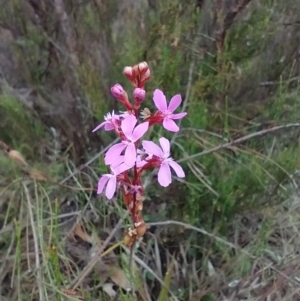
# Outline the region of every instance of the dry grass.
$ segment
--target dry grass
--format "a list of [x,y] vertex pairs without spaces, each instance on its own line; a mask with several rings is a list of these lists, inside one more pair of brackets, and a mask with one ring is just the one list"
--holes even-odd
[[[117,300],[200,300],[256,300],[299,300],[298,284],[299,248],[299,196],[291,191],[291,197],[284,203],[275,207],[265,207],[263,211],[248,210],[237,215],[235,219],[228,223],[228,234],[220,237],[217,223],[215,229],[211,231],[177,221],[169,220],[148,223],[149,229],[145,239],[139,243],[133,257],[133,263],[129,263],[130,251],[122,245],[123,229],[127,226],[126,214],[117,203],[111,204],[99,201],[86,195],[86,191],[82,190],[84,198],[60,200],[54,198],[57,188],[47,186],[29,178],[19,177],[8,186],[1,189],[1,212],[6,212],[1,218],[0,241],[1,299],[8,300],[65,300],[65,298],[91,300],[108,300],[113,297]],[[73,172],[65,181],[77,174],[75,184],[68,186],[82,188],[81,179],[86,171]],[[296,175],[292,182],[292,188],[298,181]]]

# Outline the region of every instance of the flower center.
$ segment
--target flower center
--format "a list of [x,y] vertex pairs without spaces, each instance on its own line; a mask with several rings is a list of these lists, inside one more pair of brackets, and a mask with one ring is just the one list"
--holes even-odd
[[170,153],[165,153],[164,155],[164,159],[168,159],[170,155]]
[[126,139],[128,140],[123,140],[123,143],[127,145],[135,143],[133,142],[133,138],[130,136],[126,136]]
[[166,116],[164,117],[170,117],[171,114],[172,116],[172,112],[168,110],[166,110],[162,113]]

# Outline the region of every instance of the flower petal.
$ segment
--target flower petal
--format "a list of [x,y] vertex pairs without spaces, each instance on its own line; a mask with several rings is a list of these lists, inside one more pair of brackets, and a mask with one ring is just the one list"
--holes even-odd
[[124,162],[130,169],[135,164],[137,155],[136,153],[136,149],[134,144],[133,143],[129,143],[126,148],[124,158]]
[[99,180],[98,182],[97,193],[97,194],[101,194],[102,193],[105,186],[109,178],[107,175],[108,174],[104,174]]
[[145,160],[141,160],[141,158],[139,154],[137,157],[136,166],[138,168],[142,168],[146,163],[147,165],[147,161]]
[[170,141],[167,139],[163,137],[162,136],[159,140],[159,142],[164,153],[164,157],[166,158],[169,157],[170,153]]
[[94,132],[98,130],[102,127],[106,125],[107,123],[107,121],[105,121],[101,123],[94,129],[93,130],[92,132]]
[[172,160],[168,161],[168,163],[172,168],[175,172],[177,176],[177,177],[182,178],[186,177],[185,176],[185,173],[180,165],[176,162]]
[[187,113],[185,112],[181,112],[183,113],[173,114],[171,117],[171,119],[181,119],[187,115]]
[[116,185],[117,181],[115,176],[111,176],[113,177],[110,177],[109,181],[108,181],[106,189],[105,194],[107,198],[108,199],[110,200],[113,196],[116,190]]
[[142,123],[135,128],[132,134],[132,138],[133,142],[135,142],[139,139],[145,134],[149,127],[149,122],[145,122],[143,123]]
[[178,94],[172,97],[168,106],[168,111],[173,112],[179,107],[182,101],[182,98],[180,94]]
[[127,170],[128,170],[133,166],[128,166],[124,163],[121,163],[120,165],[114,168],[114,175],[118,175],[122,173]]
[[118,116],[120,117],[118,118],[123,118],[123,119],[129,116],[129,115],[133,115],[129,112],[127,111],[123,112],[120,112]]
[[116,158],[118,158],[123,150],[124,150],[126,146],[127,145],[121,142],[114,145],[106,152],[105,159],[105,164],[108,165],[114,164],[115,161],[116,163]]
[[114,129],[115,128],[113,124],[109,122],[107,122],[104,127],[105,131],[110,131]]
[[179,130],[179,128],[173,120],[169,118],[164,118],[163,125],[164,128],[172,132],[178,132]]
[[169,163],[163,162],[159,170],[158,175],[158,181],[161,186],[166,187],[171,183],[171,173],[170,168],[168,164]]
[[123,162],[124,164],[124,155],[119,155],[121,156],[116,157],[113,163],[111,164],[110,165],[111,170],[114,175],[116,175],[115,171]]
[[145,141],[142,142],[142,145],[144,149],[146,152],[154,155],[160,158],[163,158],[163,152],[159,146],[154,143],[155,142],[145,140]]
[[166,98],[164,94],[161,90],[157,89],[154,92],[153,96],[153,100],[156,107],[162,112],[167,110],[167,103]]
[[121,124],[121,128],[125,136],[130,139],[132,135],[132,133],[137,121],[137,119],[134,115],[130,114],[122,120]]

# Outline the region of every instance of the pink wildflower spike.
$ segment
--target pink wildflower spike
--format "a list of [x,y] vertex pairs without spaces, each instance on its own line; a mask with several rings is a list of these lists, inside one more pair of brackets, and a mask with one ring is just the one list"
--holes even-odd
[[[180,95],[173,96],[168,104],[164,94],[161,90],[155,89],[153,99],[157,110],[152,113],[149,109],[145,108],[141,111],[141,103],[145,101],[146,93],[145,86],[151,75],[149,67],[146,62],[141,62],[131,67],[128,66],[124,68],[123,73],[130,82],[134,88],[133,95],[133,99],[130,100],[127,93],[119,83],[111,87],[111,93],[123,106],[125,112],[107,114],[104,119],[93,131],[103,128],[107,131],[113,130],[119,137],[121,141],[113,146],[106,152],[104,160],[109,167],[111,172],[102,175],[99,179],[97,193],[105,193],[107,199],[112,199],[118,189],[123,196],[123,201],[131,217],[134,228],[125,232],[124,241],[128,247],[133,248],[137,240],[144,235],[147,229],[142,213],[145,196],[145,190],[143,186],[142,176],[145,170],[158,168],[158,181],[163,187],[167,187],[171,183],[172,179],[171,170],[173,170],[179,178],[185,177],[185,174],[181,166],[170,157],[170,142],[165,138],[159,138],[160,146],[155,144],[151,141],[146,141],[142,142],[144,149],[139,149],[141,137],[145,134],[149,127],[155,124],[162,124],[165,129],[174,132],[178,132],[179,128],[174,121],[182,118],[188,113],[184,112],[177,114],[173,112],[180,106],[182,100]],[[143,123],[139,124],[137,120],[140,115]]]
[[92,132],[94,132],[98,130],[104,126],[105,131],[109,131],[113,130],[117,128],[117,124],[120,118],[120,116],[115,114],[113,110],[112,113],[107,113],[104,117],[104,119],[105,121],[99,124]]
[[167,105],[166,97],[162,91],[158,89],[157,88],[154,92],[153,99],[155,105],[160,112],[159,111],[158,117],[162,119],[162,123],[164,128],[172,132],[178,132],[179,128],[174,121],[174,120],[179,119],[181,119],[188,114],[185,112],[180,113],[176,114],[173,113],[180,105],[182,101],[181,95],[179,94],[176,95],[171,98],[169,105]]
[[120,156],[123,150],[125,150],[124,157],[124,162],[130,169],[134,165],[136,161],[137,153],[135,143],[137,141],[143,136],[148,129],[150,123],[145,122],[135,127],[137,122],[137,118],[133,115],[129,115],[121,121],[121,128],[126,140],[125,140],[112,146],[107,152],[105,158],[105,163],[109,165],[114,163],[115,159]]
[[159,139],[159,141],[161,147],[157,146],[154,142],[150,141],[143,141],[142,143],[143,147],[147,153],[151,154],[157,157],[160,162],[160,167],[158,173],[158,181],[161,186],[166,187],[172,182],[170,166],[175,172],[178,178],[182,178],[186,176],[181,166],[168,156],[170,156],[170,143],[168,139],[163,137]]

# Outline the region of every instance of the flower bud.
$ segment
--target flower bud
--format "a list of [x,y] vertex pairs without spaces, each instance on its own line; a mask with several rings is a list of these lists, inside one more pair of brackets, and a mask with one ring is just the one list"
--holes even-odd
[[129,66],[127,66],[123,69],[123,73],[127,78],[131,79],[133,76],[133,68]]
[[133,94],[134,98],[137,103],[141,103],[145,98],[146,94],[146,91],[143,89],[139,88],[135,88]]
[[138,64],[138,69],[141,75],[145,73],[149,70],[149,67],[147,63],[146,62],[142,62]]
[[124,95],[124,91],[125,92],[123,88],[120,84],[116,84],[112,87],[111,88],[111,92],[114,97],[119,100],[120,99],[122,99]]
[[111,92],[114,97],[121,103],[125,106],[128,111],[132,110],[132,106],[129,101],[127,93],[120,84],[116,84],[112,87],[111,88]]
[[138,88],[144,87],[144,85],[149,78],[150,78],[150,72],[148,64],[145,62],[141,62],[132,67],[126,66],[123,71],[123,73],[129,80],[134,87],[140,87]]
[[141,82],[145,83],[145,82],[149,80],[151,73],[150,74],[150,69],[149,69],[143,74],[142,74],[141,78]]

